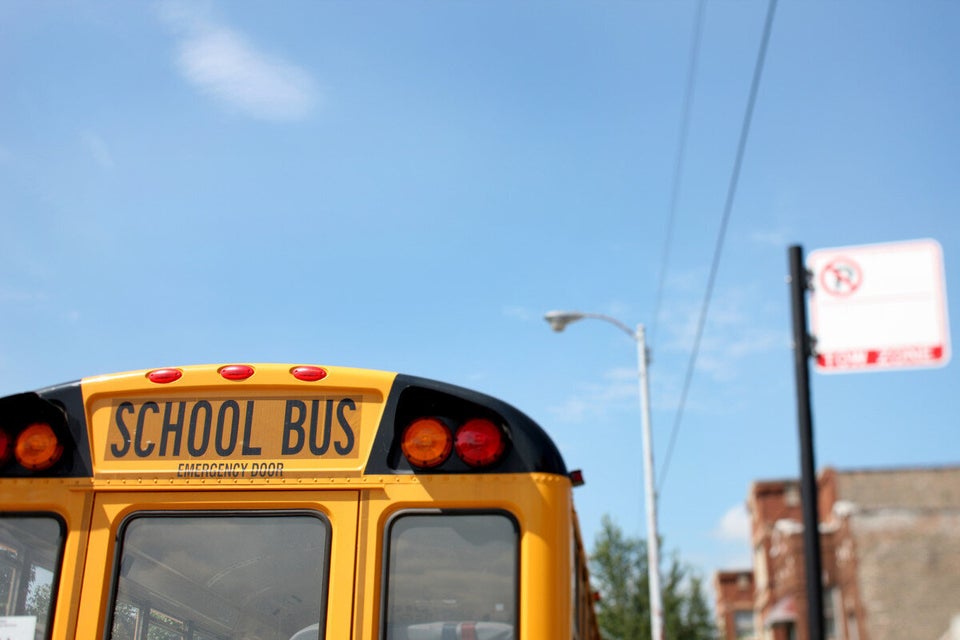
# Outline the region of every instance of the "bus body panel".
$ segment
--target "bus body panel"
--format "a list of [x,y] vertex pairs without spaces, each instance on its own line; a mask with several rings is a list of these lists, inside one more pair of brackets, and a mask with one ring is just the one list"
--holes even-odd
[[247,491],[202,493],[168,492],[103,492],[97,495],[93,511],[90,551],[85,569],[78,637],[106,638],[107,610],[111,604],[111,587],[116,569],[117,545],[120,529],[130,517],[145,514],[185,515],[193,513],[206,515],[215,514],[245,515],[296,513],[318,513],[327,518],[331,526],[329,581],[327,600],[326,633],[329,638],[350,638],[350,622],[353,606],[353,589],[333,586],[352,584],[355,571],[354,561],[357,538],[356,517],[358,496],[356,491]]
[[90,522],[92,495],[89,491],[90,481],[46,479],[40,482],[23,479],[7,479],[0,481],[0,509],[7,514],[34,515],[51,515],[61,520],[65,529],[65,534],[61,562],[62,571],[56,584],[55,608],[53,617],[52,638],[83,637],[76,633],[75,623],[80,603],[79,598],[83,566],[89,543]]
[[[285,469],[282,478],[346,475],[359,476],[370,454],[386,397],[397,374],[330,367],[325,378],[312,382],[298,381],[290,375],[291,367],[283,365],[258,365],[250,379],[227,382],[211,367],[183,367],[182,377],[174,383],[156,385],[139,372],[87,378],[81,382],[97,479],[157,477],[176,479],[183,478],[184,466],[204,461],[243,470],[241,478],[272,484],[282,476],[254,473],[253,464]],[[346,432],[340,422],[351,421],[344,415],[347,411],[358,419]],[[324,446],[324,456],[311,455],[311,445]],[[177,423],[178,430],[164,428],[165,421]],[[347,407],[332,405],[333,401],[349,400]],[[317,443],[311,440],[311,426],[316,434]],[[277,428],[272,434],[266,431],[268,426]]]
[[[321,638],[367,640],[389,638],[386,605],[391,563],[390,527],[429,514],[456,518],[486,517],[512,523],[516,536],[515,606],[511,639],[571,638],[598,640],[586,559],[573,507],[572,484],[555,444],[531,419],[500,400],[447,384],[394,373],[312,365],[258,364],[230,366],[202,365],[105,375],[0,399],[0,430],[11,415],[24,424],[24,414],[40,406],[45,416],[63,412],[62,432],[78,448],[59,465],[37,475],[0,458],[0,518],[14,514],[53,514],[63,523],[65,534],[50,638],[110,638],[110,611],[130,562],[153,562],[141,554],[121,565],[125,532],[178,518],[191,522],[209,518],[265,521],[315,515],[327,526],[329,550]],[[417,416],[436,416],[454,433],[462,422],[476,416],[497,425],[507,439],[502,458],[486,468],[459,460],[459,451],[432,470],[412,466],[399,446],[404,430]],[[424,623],[428,627],[443,624],[443,638],[472,636],[480,620],[463,620],[463,632],[450,621]],[[223,630],[198,632],[201,637],[235,637]],[[309,636],[311,624],[288,636]]]
[[[570,552],[557,553],[557,549],[571,550],[573,532],[571,521],[572,508],[570,480],[547,474],[504,474],[483,476],[425,476],[385,478],[382,489],[364,492],[361,497],[358,554],[356,638],[379,638],[382,624],[380,606],[373,594],[383,594],[383,554],[374,551],[384,549],[384,533],[391,518],[399,514],[426,511],[453,512],[504,512],[513,517],[519,526],[520,545],[518,634],[520,638],[571,638],[570,624],[572,617],[556,615],[556,606],[566,610],[571,597],[571,579]],[[543,603],[559,603],[552,607]]]

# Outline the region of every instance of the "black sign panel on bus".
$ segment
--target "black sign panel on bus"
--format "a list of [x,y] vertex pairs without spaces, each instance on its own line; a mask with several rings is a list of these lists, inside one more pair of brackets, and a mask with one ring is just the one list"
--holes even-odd
[[301,399],[256,398],[208,398],[161,400],[128,400],[117,402],[111,409],[105,456],[107,460],[161,460],[165,459],[306,458],[324,457],[353,458],[357,456],[356,445],[360,427],[361,399],[356,397],[322,397]]

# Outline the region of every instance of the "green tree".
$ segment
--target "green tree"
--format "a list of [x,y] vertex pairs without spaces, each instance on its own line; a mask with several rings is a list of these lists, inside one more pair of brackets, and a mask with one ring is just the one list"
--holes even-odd
[[[604,516],[600,533],[595,541],[591,559],[591,577],[600,594],[597,612],[601,634],[608,640],[651,640],[647,547],[644,539],[626,537],[609,516]],[[664,611],[664,640],[715,640],[717,633],[703,590],[702,578],[685,565],[674,554],[661,567],[661,593]]]

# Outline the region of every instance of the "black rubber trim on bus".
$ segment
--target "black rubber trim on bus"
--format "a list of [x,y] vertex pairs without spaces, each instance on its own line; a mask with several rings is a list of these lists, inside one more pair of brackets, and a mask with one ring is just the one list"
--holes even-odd
[[93,472],[90,443],[88,439],[88,432],[80,380],[74,382],[58,385],[39,390],[38,395],[45,400],[63,409],[67,416],[67,427],[74,444],[73,457],[73,465],[70,473],[65,474],[69,477],[91,477]]
[[67,437],[64,453],[59,461],[50,468],[42,471],[28,471],[11,462],[4,466],[0,473],[4,477],[92,477],[92,463],[80,383],[77,381],[31,392],[23,393],[0,398],[0,417],[6,422],[19,422],[25,424],[35,421],[45,420]]
[[[442,382],[400,374],[395,379],[386,401],[383,414],[365,471],[366,475],[425,474],[527,473],[538,472],[568,476],[567,468],[554,442],[536,422],[511,405],[481,393]],[[439,466],[428,470],[412,468],[402,454],[400,444],[404,429],[415,419],[420,417],[440,417],[449,424],[456,424],[474,417],[486,418],[501,426],[508,439],[508,446],[502,459],[491,466],[479,469],[468,466],[453,453],[447,461]]]

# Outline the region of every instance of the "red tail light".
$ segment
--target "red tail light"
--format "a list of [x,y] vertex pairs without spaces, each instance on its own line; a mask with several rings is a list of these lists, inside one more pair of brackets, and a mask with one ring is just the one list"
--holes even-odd
[[457,432],[455,445],[458,456],[467,464],[473,467],[479,467],[491,465],[499,460],[505,450],[506,444],[503,434],[500,428],[490,421],[485,419],[472,419],[463,424]]
[[5,430],[0,429],[0,466],[4,465],[10,459],[12,450],[11,442],[10,438]]

